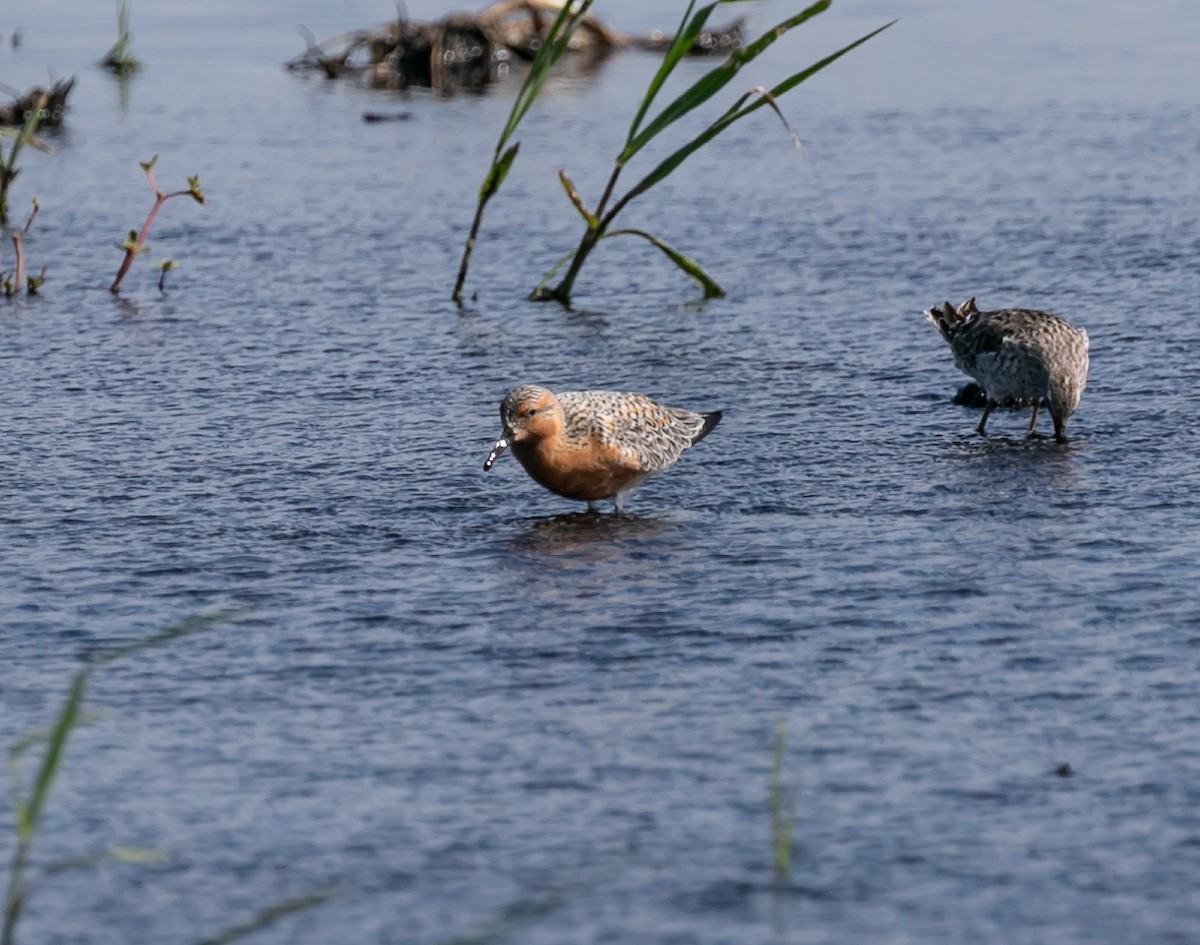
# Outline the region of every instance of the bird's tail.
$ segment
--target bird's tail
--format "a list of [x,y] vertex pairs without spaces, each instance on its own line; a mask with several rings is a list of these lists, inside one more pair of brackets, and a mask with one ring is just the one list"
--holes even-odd
[[691,440],[691,444],[694,445],[703,439],[715,428],[722,418],[724,411],[716,411],[708,413],[702,414],[703,424],[698,432]]

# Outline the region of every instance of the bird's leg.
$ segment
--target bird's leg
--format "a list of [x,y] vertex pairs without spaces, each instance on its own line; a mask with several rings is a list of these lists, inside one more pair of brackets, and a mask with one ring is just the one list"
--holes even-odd
[[1032,409],[1032,413],[1028,433],[1029,437],[1035,435],[1037,420],[1041,403],[1041,398],[1035,398]]
[[598,502],[594,500],[587,500],[587,511],[591,513],[600,513],[600,507]]
[[622,514],[624,510],[624,494],[619,492],[614,497],[615,510],[617,514]]
[[986,435],[985,426],[988,418],[993,409],[998,405],[998,402],[989,398],[984,410],[983,415],[977,427],[977,432],[982,435]]

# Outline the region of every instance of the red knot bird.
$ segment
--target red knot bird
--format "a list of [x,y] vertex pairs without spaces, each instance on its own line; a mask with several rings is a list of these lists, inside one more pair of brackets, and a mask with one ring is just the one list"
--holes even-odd
[[609,391],[573,391],[556,394],[541,386],[523,385],[510,391],[500,405],[502,432],[482,467],[486,472],[509,447],[531,477],[543,487],[566,498],[587,502],[589,510],[596,511],[599,500],[614,499],[617,512],[623,511],[623,497],[643,480],[670,467],[686,449],[707,436],[723,417],[721,412],[700,413],[661,405],[641,394]]
[[1040,407],[1046,403],[1053,419],[1056,440],[1064,443],[1067,422],[1077,408],[1085,386],[1089,362],[1087,332],[1048,312],[1021,309],[980,311],[971,297],[956,309],[948,302],[925,312],[926,319],[936,326],[951,348],[957,367],[979,383],[988,398],[977,431],[983,435],[990,412],[999,405],[1032,406],[1029,434],[1034,436]]

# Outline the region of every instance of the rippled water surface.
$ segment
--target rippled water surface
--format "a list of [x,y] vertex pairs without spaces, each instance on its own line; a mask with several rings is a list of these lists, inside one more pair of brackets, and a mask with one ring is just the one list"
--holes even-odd
[[[710,303],[646,244],[612,240],[583,271],[573,313],[522,298],[579,233],[554,174],[562,166],[593,200],[655,60],[629,52],[592,77],[555,82],[522,131],[522,156],[486,220],[462,313],[447,301],[475,189],[513,94],[407,99],[286,75],[278,64],[302,48],[295,22],[322,37],[387,19],[386,3],[134,5],[134,49],[147,66],[124,90],[92,66],[114,35],[107,5],[16,3],[24,46],[0,51],[0,80],[23,88],[54,71],[80,76],[56,157],[26,153],[13,195],[16,216],[35,193],[44,208],[26,242],[30,264],[51,266],[42,298],[0,303],[0,742],[48,721],[81,658],[215,606],[244,607],[237,621],[99,673],[90,694],[100,718],[76,735],[39,839],[40,862],[123,843],[170,850],[163,866],[108,865],[56,875],[37,887],[22,929],[24,942],[193,942],[283,897],[336,884],[339,899],[259,933],[260,942],[434,943],[481,928],[527,943],[1187,943],[1200,937],[1199,511],[1194,353],[1200,343],[1200,7],[1184,2],[1035,4],[841,3],[737,79],[734,94],[792,71],[896,15],[899,24],[783,101],[806,157],[764,109],[630,208],[628,218],[697,257],[729,292]],[[527,382],[640,390],[681,406],[727,411],[715,434],[630,497],[630,517],[592,517],[534,485],[511,458],[482,473],[504,391]],[[1024,439],[1025,415],[998,413],[980,438],[976,413],[949,402],[963,379],[921,309],[972,295],[982,305],[1050,308],[1089,329],[1093,372],[1067,446]],[[142,220],[151,198],[136,163],[155,153],[164,189],[199,172],[209,203],[167,203],[118,301],[105,291],[121,255],[110,245]],[[774,880],[768,783],[775,723],[787,726],[786,782],[798,786],[791,876]],[[621,2],[603,12],[628,30],[674,25],[676,5]],[[366,110],[408,109],[405,123],[365,125]],[[750,13],[759,30],[791,9],[778,2]],[[160,295],[153,262],[179,259]]]

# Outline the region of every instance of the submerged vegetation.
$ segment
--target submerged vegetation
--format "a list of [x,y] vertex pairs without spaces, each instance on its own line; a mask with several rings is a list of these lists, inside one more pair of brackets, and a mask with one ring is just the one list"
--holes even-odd
[[[158,156],[154,155],[149,161],[139,163],[155,196],[155,200],[140,231],[131,230],[124,242],[117,244],[117,248],[124,250],[125,255],[110,289],[111,293],[116,294],[121,283],[137,255],[147,252],[149,247],[145,245],[145,239],[158,212],[166,201],[175,197],[190,196],[198,203],[204,204],[204,195],[200,188],[198,175],[187,178],[188,188],[168,193],[160,191],[156,183],[153,171]],[[161,290],[163,286],[161,276],[158,284]]]

